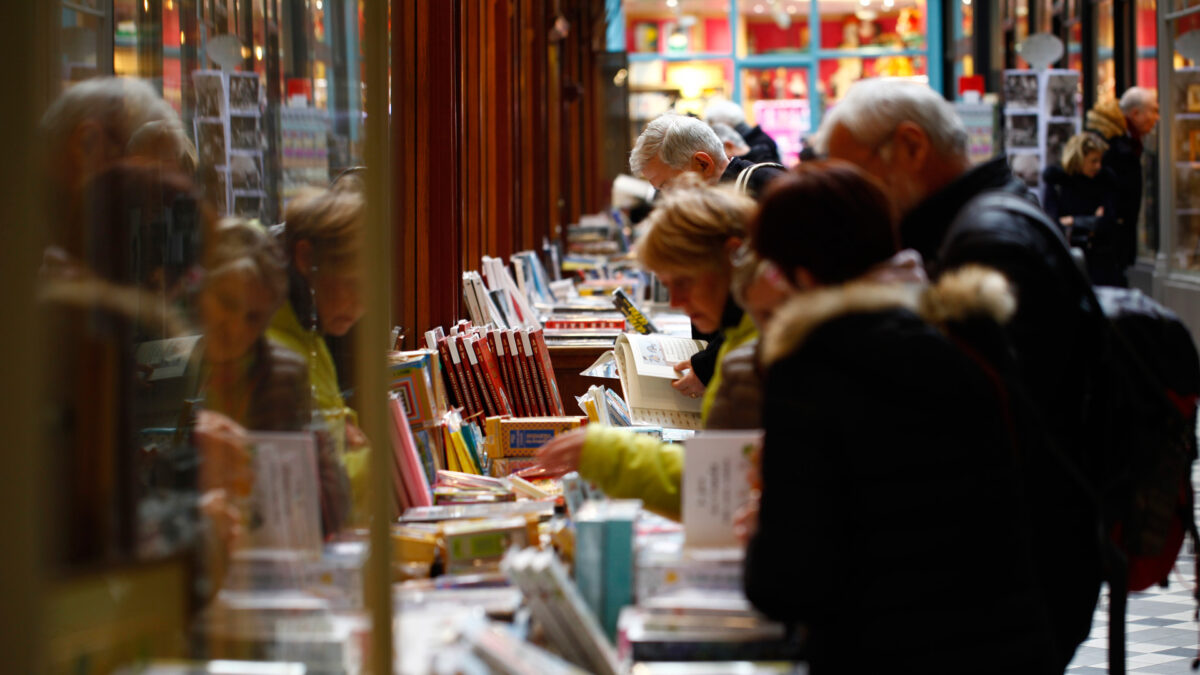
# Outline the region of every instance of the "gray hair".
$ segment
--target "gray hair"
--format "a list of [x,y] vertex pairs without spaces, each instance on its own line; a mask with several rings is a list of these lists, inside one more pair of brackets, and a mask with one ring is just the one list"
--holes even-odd
[[697,119],[674,113],[667,113],[650,122],[636,141],[630,157],[630,167],[635,177],[642,177],[645,165],[655,157],[671,168],[684,169],[696,152],[706,152],[716,163],[726,158],[722,141],[708,125]]
[[828,152],[829,137],[833,129],[840,125],[859,143],[874,147],[884,143],[902,122],[909,121],[921,128],[929,138],[934,150],[943,156],[965,158],[967,154],[967,132],[954,107],[939,94],[925,84],[902,80],[877,78],[859,81],[850,87],[845,97],[826,114],[815,139],[817,150],[823,154]]
[[94,120],[104,131],[107,137],[120,146],[123,155],[137,154],[168,143],[184,166],[195,165],[195,151],[175,110],[155,92],[149,84],[138,79],[106,77],[86,80],[73,85],[51,104],[41,121],[41,129],[54,156],[63,151],[74,130],[86,120]]
[[1156,94],[1154,90],[1137,86],[1133,86],[1126,90],[1119,100],[1119,108],[1126,116],[1145,107],[1156,100]]
[[745,115],[743,109],[736,103],[727,99],[718,98],[710,101],[704,113],[704,120],[710,124],[719,123],[734,127],[745,122]]
[[711,127],[718,137],[724,143],[731,143],[736,148],[749,149],[745,139],[734,129],[730,126],[726,124],[718,122],[710,122]]

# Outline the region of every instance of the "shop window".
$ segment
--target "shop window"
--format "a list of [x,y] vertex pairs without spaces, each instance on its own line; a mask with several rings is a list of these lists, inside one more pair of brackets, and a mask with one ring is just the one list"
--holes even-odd
[[1095,6],[1097,56],[1096,61],[1096,101],[1101,102],[1115,98],[1119,95],[1116,91],[1115,76],[1114,45],[1114,0],[1100,0]]
[[919,50],[925,47],[926,36],[925,3],[912,0],[880,0],[854,4],[833,0],[819,0],[821,14],[820,49],[844,49],[875,48],[905,50]]
[[782,54],[798,52],[808,49],[811,39],[811,25],[809,15],[811,4],[808,0],[739,0],[738,7],[745,36],[746,54]]
[[697,4],[692,0],[625,0],[627,52],[631,53],[675,55],[709,53],[726,53],[732,50],[732,38],[727,13],[714,13],[712,3]]
[[775,141],[785,164],[789,166],[797,162],[802,146],[802,139],[811,134],[811,111],[808,86],[809,69],[805,67],[780,67],[764,69],[743,69],[741,74],[742,90],[742,100],[749,124],[761,126]]

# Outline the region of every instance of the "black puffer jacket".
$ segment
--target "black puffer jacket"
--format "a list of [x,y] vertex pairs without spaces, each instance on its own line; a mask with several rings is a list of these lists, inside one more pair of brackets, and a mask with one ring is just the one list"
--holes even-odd
[[1098,444],[1084,418],[1088,376],[1100,357],[1091,350],[1099,343],[1093,317],[1077,281],[1079,273],[1060,233],[1007,210],[978,208],[971,200],[991,190],[1026,195],[1025,186],[1011,175],[1003,157],[973,168],[907,214],[900,225],[902,243],[921,252],[933,280],[943,271],[974,263],[1000,270],[1014,286],[1018,308],[1006,331],[1016,359],[1017,379],[1023,386],[1030,406],[1047,432],[1020,439],[1038,569],[1046,593],[1063,668],[1089,632],[1101,577],[1096,537],[1096,512],[1083,487],[1069,477],[1055,457],[1060,452],[1085,469],[1090,452]]
[[[810,667],[813,674],[870,672],[1031,674],[1056,672],[1050,627],[1033,573],[1028,540],[1023,532],[1016,459],[997,384],[974,360],[916,312],[923,303],[913,289],[894,286],[855,285],[799,296],[778,312],[763,340],[762,354],[767,367],[764,418],[763,482],[759,527],[747,551],[745,581],[748,598],[761,611],[774,619],[807,627]],[[959,283],[967,310],[1006,313],[1005,295],[971,306],[987,296],[966,274],[943,287]],[[973,271],[977,279],[995,272]]]

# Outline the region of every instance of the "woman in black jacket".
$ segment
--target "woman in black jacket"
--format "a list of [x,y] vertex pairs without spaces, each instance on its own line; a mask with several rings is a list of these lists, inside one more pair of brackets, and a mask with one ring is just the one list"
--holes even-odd
[[1062,154],[1062,166],[1050,165],[1043,172],[1044,193],[1043,202],[1046,213],[1063,227],[1064,233],[1071,245],[1082,249],[1086,255],[1089,273],[1094,283],[1104,285],[1123,285],[1122,267],[1117,262],[1115,251],[1116,216],[1114,196],[1117,190],[1116,178],[1112,171],[1102,166],[1102,158],[1109,145],[1098,136],[1088,131],[1072,137],[1065,145]]
[[996,673],[1052,673],[1052,638],[1044,606],[1033,579],[1029,547],[1023,533],[1014,440],[1002,385],[978,349],[944,333],[942,325],[969,326],[974,337],[1013,313],[1015,303],[1002,275],[976,266],[944,276],[937,286],[864,282],[859,279],[894,253],[894,232],[886,196],[865,175],[850,165],[822,162],[804,165],[772,187],[751,230],[757,253],[775,263],[799,291],[775,316],[762,339],[762,358],[766,372],[761,503],[757,530],[747,549],[745,584],[750,601],[770,618],[807,627],[811,672]]

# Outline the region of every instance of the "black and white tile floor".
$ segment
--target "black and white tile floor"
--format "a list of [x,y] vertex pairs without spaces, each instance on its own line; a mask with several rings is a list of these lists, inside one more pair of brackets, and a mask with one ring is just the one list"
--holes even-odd
[[[1191,662],[1199,655],[1200,633],[1195,618],[1196,602],[1192,594],[1196,584],[1194,560],[1190,539],[1185,542],[1167,589],[1156,587],[1130,595],[1126,620],[1127,671],[1131,673],[1149,673],[1165,675],[1192,675]],[[1105,589],[1098,605],[1089,639],[1080,646],[1067,672],[1076,675],[1107,673],[1108,597]],[[1193,471],[1193,485],[1200,485],[1200,465]]]

